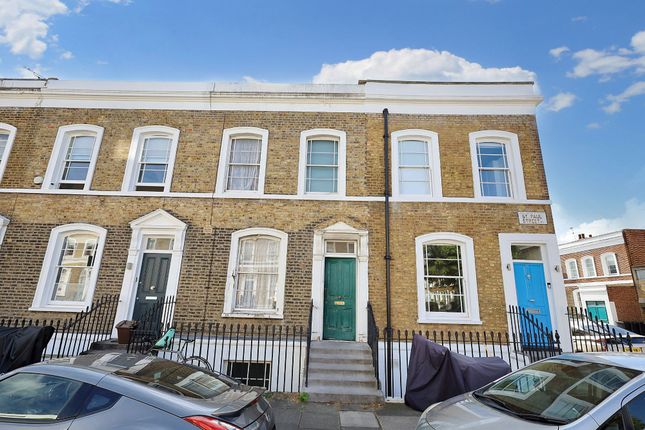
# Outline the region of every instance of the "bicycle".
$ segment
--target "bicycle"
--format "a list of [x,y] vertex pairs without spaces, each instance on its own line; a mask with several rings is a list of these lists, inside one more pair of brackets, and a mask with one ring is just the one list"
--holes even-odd
[[[170,328],[151,347],[146,351],[146,355],[152,355],[157,356],[159,352],[167,353],[176,355],[179,362],[197,367],[205,367],[209,372],[216,373],[207,359],[198,355],[192,355],[188,356],[188,344],[195,342],[195,338],[179,338],[178,349],[169,349],[173,342],[176,332],[176,328]],[[181,346],[182,341],[185,343]]]

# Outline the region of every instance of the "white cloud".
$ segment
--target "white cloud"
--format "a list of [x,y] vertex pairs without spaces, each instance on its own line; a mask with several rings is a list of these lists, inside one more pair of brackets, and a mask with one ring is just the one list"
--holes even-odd
[[596,122],[588,123],[586,127],[589,129],[597,129],[601,128],[601,126],[600,124]]
[[631,58],[608,51],[600,51],[592,49],[584,49],[573,54],[572,58],[578,62],[578,63],[571,72],[567,73],[569,77],[580,78],[587,77],[595,74],[605,76],[623,71],[633,66],[633,61]]
[[46,38],[49,28],[48,20],[54,16],[67,13],[68,7],[59,0],[0,0],[0,43],[8,45],[12,54],[25,55],[35,59],[41,57],[47,48]]
[[69,60],[74,58],[74,57],[73,53],[69,51],[64,51],[60,56],[61,59],[65,60]]
[[645,55],[645,31],[640,31],[633,36],[631,40],[631,44],[633,48],[636,52],[644,53]]
[[553,57],[557,59],[558,59],[565,53],[570,51],[570,49],[569,48],[565,46],[561,46],[561,47],[554,48],[550,50],[549,49],[549,54]]
[[566,108],[571,107],[577,98],[574,93],[566,92],[561,92],[549,99],[545,105],[547,110],[557,112],[561,110]]
[[621,93],[616,95],[608,95],[606,100],[610,103],[602,108],[608,113],[612,114],[618,112],[622,109],[622,104],[626,102],[631,98],[637,96],[645,94],[645,81],[640,81],[631,85]]
[[605,81],[609,79],[611,75],[632,69],[638,73],[645,73],[645,31],[640,31],[631,38],[631,49],[620,47],[614,47],[604,50],[599,50],[588,48],[576,52],[571,56],[577,63],[572,71],[567,74],[569,77],[578,78],[582,78],[594,75],[600,76],[600,81]]
[[355,83],[361,79],[419,80],[450,81],[535,81],[536,74],[518,66],[505,68],[487,68],[446,51],[404,48],[387,51],[377,51],[367,58],[332,64],[324,64],[318,74],[313,77],[313,83]]
[[600,218],[589,221],[580,221],[570,216],[563,207],[557,204],[553,204],[552,208],[556,231],[560,243],[575,240],[580,233],[596,235],[618,231],[627,228],[645,228],[645,203],[634,198],[626,201],[623,213],[616,217],[612,218]]

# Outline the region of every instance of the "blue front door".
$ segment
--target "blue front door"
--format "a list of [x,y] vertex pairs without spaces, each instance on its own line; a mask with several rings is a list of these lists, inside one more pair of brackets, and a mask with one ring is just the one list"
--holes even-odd
[[515,283],[517,295],[518,306],[525,309],[551,332],[552,329],[544,268],[542,263],[524,262],[515,262],[514,267]]

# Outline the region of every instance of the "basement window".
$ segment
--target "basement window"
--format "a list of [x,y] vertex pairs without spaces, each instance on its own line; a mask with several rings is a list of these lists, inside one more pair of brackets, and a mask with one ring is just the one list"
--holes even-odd
[[271,364],[268,362],[253,362],[229,361],[227,364],[227,375],[234,378],[247,385],[261,387],[268,389],[270,385],[271,369]]

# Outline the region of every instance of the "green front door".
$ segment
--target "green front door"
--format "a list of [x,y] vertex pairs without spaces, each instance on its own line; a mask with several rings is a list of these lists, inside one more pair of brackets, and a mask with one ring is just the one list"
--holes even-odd
[[324,288],[325,292],[324,309],[324,319],[323,338],[335,340],[355,340],[355,317],[356,313],[355,306],[356,264],[356,260],[352,258],[325,258],[325,275]]

